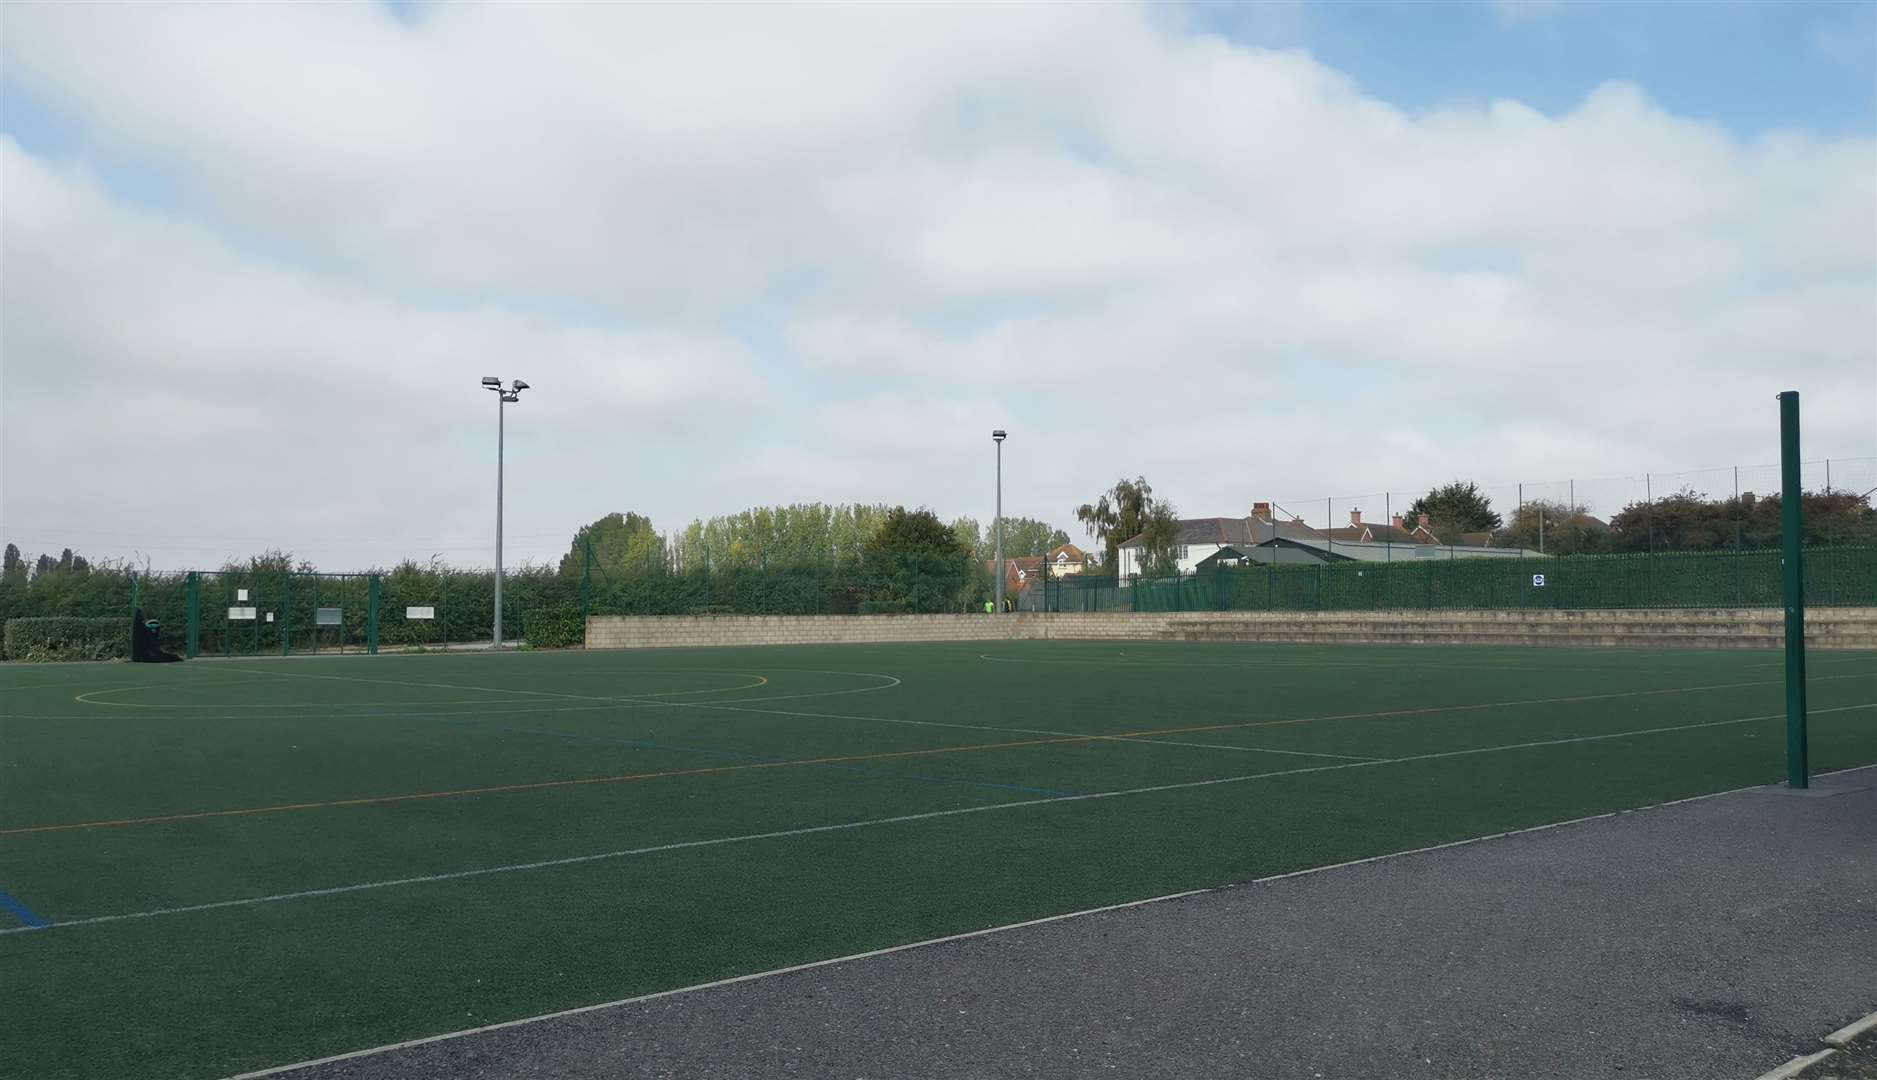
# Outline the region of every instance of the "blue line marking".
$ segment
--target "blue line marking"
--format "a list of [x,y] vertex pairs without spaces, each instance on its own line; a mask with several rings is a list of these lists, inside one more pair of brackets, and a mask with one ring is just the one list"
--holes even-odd
[[49,925],[49,920],[40,916],[3,889],[0,889],[0,908],[8,912],[28,928],[41,928]]
[[[474,718],[438,718],[438,722],[462,726],[471,726],[508,733],[558,738],[571,741],[620,745],[643,749],[697,754],[721,758],[757,762],[786,762],[794,759],[730,750],[673,745],[616,737],[523,728],[487,723]],[[818,762],[815,767],[920,782],[967,786],[1048,796],[1075,795],[1079,792],[969,779],[906,773],[851,764]]]

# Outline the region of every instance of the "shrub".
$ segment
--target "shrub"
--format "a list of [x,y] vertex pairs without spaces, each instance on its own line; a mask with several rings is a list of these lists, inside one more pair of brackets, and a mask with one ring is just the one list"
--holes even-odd
[[524,646],[535,648],[570,648],[584,645],[584,624],[579,606],[571,604],[529,609],[525,612],[522,637]]
[[128,657],[129,625],[125,618],[87,618],[62,616],[16,618],[8,620],[0,637],[0,649],[9,660],[48,661],[99,660],[122,659]]

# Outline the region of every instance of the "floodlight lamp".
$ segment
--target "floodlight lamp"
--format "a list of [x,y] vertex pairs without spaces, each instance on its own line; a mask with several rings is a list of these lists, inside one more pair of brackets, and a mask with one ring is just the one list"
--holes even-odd
[[1002,429],[995,429],[992,433],[992,437],[995,441],[1000,442],[1004,440],[1007,436],[1006,432]]
[[518,392],[530,388],[528,383],[517,378],[512,385],[513,391]]
[[481,385],[494,388],[500,386],[501,380],[497,377],[483,377],[481,380]]

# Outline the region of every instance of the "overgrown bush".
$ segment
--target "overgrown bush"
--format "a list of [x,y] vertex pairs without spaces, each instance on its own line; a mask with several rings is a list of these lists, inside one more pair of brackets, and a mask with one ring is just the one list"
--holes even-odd
[[7,620],[0,638],[0,647],[6,659],[33,661],[77,661],[122,659],[128,656],[129,621],[122,618],[90,618],[62,616],[16,618]]
[[584,623],[580,607],[574,603],[529,609],[524,612],[522,638],[524,643],[535,648],[570,648],[584,646]]

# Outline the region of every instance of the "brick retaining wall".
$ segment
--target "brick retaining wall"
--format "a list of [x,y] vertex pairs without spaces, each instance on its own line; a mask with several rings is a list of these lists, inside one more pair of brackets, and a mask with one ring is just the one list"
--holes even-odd
[[[1685,610],[1130,613],[1126,612],[828,616],[591,616],[587,623],[586,644],[594,649],[1037,639],[1333,642],[1731,648],[1777,648],[1782,644],[1783,613],[1769,609],[1693,609]],[[1822,648],[1877,649],[1877,608],[1821,608],[1808,611],[1808,644]]]

